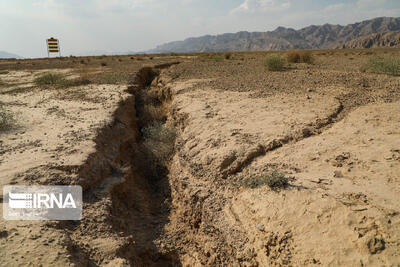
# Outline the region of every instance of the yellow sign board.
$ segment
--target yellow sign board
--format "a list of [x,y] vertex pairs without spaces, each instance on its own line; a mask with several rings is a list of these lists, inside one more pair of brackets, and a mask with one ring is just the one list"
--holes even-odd
[[58,39],[52,37],[46,40],[47,44],[47,47],[48,57],[50,57],[50,53],[59,53],[60,58],[61,57],[61,53]]

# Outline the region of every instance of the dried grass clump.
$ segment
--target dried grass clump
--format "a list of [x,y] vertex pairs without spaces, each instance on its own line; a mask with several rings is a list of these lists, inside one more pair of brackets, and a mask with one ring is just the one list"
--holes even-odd
[[224,57],[227,61],[228,60],[232,58],[232,53],[226,52],[228,53],[224,53]]
[[213,60],[218,61],[223,61],[224,57],[222,55],[218,54],[214,54],[212,57]]
[[90,83],[90,80],[89,80],[81,74],[80,78],[76,79],[66,79],[63,74],[55,73],[44,73],[34,79],[34,83],[38,86],[52,86],[58,88],[66,88],[76,86],[85,85]]
[[261,186],[266,185],[272,189],[274,190],[279,189],[285,188],[288,186],[289,182],[289,178],[287,177],[282,173],[276,170],[273,171],[273,172],[260,177],[252,177],[245,180],[244,183],[245,186],[253,189]]
[[34,79],[34,83],[38,86],[49,85],[54,85],[54,86],[58,85],[64,81],[65,79],[63,75],[56,73],[45,73],[39,76]]
[[143,129],[142,128],[142,132],[144,139],[144,145],[153,153],[156,158],[162,162],[168,160],[173,153],[174,149],[174,145],[176,134],[175,128],[170,125],[157,121],[150,124]]
[[0,102],[0,132],[11,130],[13,126],[15,121],[15,120],[12,114],[4,109],[2,104]]
[[297,50],[293,51],[290,51],[286,53],[286,57],[288,62],[291,63],[303,63],[312,64],[314,61],[314,59],[311,51],[303,50]]
[[368,62],[365,67],[364,70],[368,70],[375,73],[386,74],[395,76],[399,76],[400,74],[400,59],[398,58],[392,57],[388,57],[377,56],[369,58]]
[[166,119],[166,113],[163,106],[161,105],[156,106],[154,105],[147,105],[143,108],[145,109],[144,112],[147,116],[149,118],[152,120],[159,121],[165,121]]
[[103,73],[99,75],[98,74],[98,78],[96,81],[97,83],[102,84],[122,84],[127,83],[128,79],[129,78],[127,74],[121,73],[111,72],[107,72],[109,73]]

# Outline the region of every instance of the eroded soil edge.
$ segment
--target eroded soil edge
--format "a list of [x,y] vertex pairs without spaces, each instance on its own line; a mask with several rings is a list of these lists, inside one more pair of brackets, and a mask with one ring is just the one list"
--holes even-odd
[[[82,220],[76,223],[69,222],[56,226],[67,229],[70,237],[68,248],[71,255],[71,261],[81,266],[112,265],[153,266],[180,265],[175,252],[163,250],[158,246],[156,241],[161,234],[168,221],[171,196],[171,191],[168,180],[168,160],[173,154],[174,135],[167,140],[168,144],[161,144],[172,149],[160,157],[148,143],[144,134],[144,129],[150,128],[155,131],[162,131],[168,122],[168,107],[171,97],[169,91],[157,90],[151,90],[151,84],[154,78],[158,76],[163,69],[173,64],[165,64],[159,66],[142,68],[137,74],[128,89],[130,96],[120,104],[114,115],[114,121],[101,130],[96,139],[96,152],[90,155],[86,163],[80,169],[77,183],[83,186],[84,194],[84,212]],[[153,125],[161,128],[152,129]]]

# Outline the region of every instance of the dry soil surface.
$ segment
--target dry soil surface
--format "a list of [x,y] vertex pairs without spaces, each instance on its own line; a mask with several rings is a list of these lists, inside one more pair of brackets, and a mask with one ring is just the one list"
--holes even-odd
[[[62,222],[0,221],[0,266],[304,266],[309,265],[332,266],[399,266],[400,255],[400,77],[359,72],[359,64],[363,59],[361,52],[343,52],[335,56],[327,52],[317,52],[315,65],[292,64],[283,72],[268,72],[263,65],[263,58],[256,54],[234,54],[233,59],[219,61],[202,56],[142,59],[131,70],[132,78],[127,85],[92,84],[64,89],[40,88],[32,83],[34,76],[49,70],[41,69],[9,70],[1,75],[0,101],[4,108],[15,115],[16,127],[0,134],[0,184],[78,184],[84,188],[83,220]],[[275,170],[288,177],[289,185],[275,190],[264,184],[250,188],[245,181],[264,178]],[[149,144],[144,130],[155,121],[161,124],[160,136],[171,126],[175,134],[166,141]],[[171,153],[161,159],[155,155],[167,146],[172,144]],[[73,67],[56,70],[70,77],[75,75]],[[399,56],[399,50],[393,50],[393,56]],[[181,64],[161,64],[176,61]]]

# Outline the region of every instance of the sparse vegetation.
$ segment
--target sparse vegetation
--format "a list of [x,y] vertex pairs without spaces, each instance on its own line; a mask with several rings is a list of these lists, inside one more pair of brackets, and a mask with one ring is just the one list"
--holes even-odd
[[174,147],[174,141],[176,136],[176,132],[173,126],[157,121],[154,122],[145,127],[142,131],[143,136],[145,141],[144,142],[145,146],[153,153],[158,160],[164,161],[168,159],[172,155]]
[[375,73],[387,74],[396,76],[400,75],[400,58],[390,57],[376,56],[369,59],[365,69]]
[[228,60],[232,58],[232,53],[224,53],[224,57],[227,61]]
[[246,187],[253,188],[257,188],[261,186],[266,185],[272,189],[274,190],[276,189],[283,188],[287,187],[289,180],[284,174],[276,170],[274,170],[274,171],[264,176],[258,177],[253,177],[245,179],[244,184]]
[[313,55],[312,55],[311,51],[303,50],[299,51],[291,51],[287,52],[286,57],[288,62],[291,63],[303,63],[312,64],[314,61]]
[[34,79],[34,83],[39,86],[48,85],[54,85],[54,86],[58,85],[64,81],[65,79],[63,75],[55,73],[45,73],[39,76]]
[[88,84],[91,82],[87,79],[82,77],[82,76],[78,79],[66,79],[63,74],[53,73],[45,73],[35,78],[34,83],[38,86],[53,86],[57,88],[64,88]]
[[213,60],[218,61],[223,61],[223,59],[224,59],[222,55],[218,54],[214,54],[212,57]]
[[0,102],[0,132],[6,131],[11,129],[14,124],[14,118],[12,114],[4,109],[2,104]]
[[267,56],[264,62],[265,67],[270,71],[280,71],[284,69],[285,63],[286,63],[284,58],[279,54],[271,54]]

